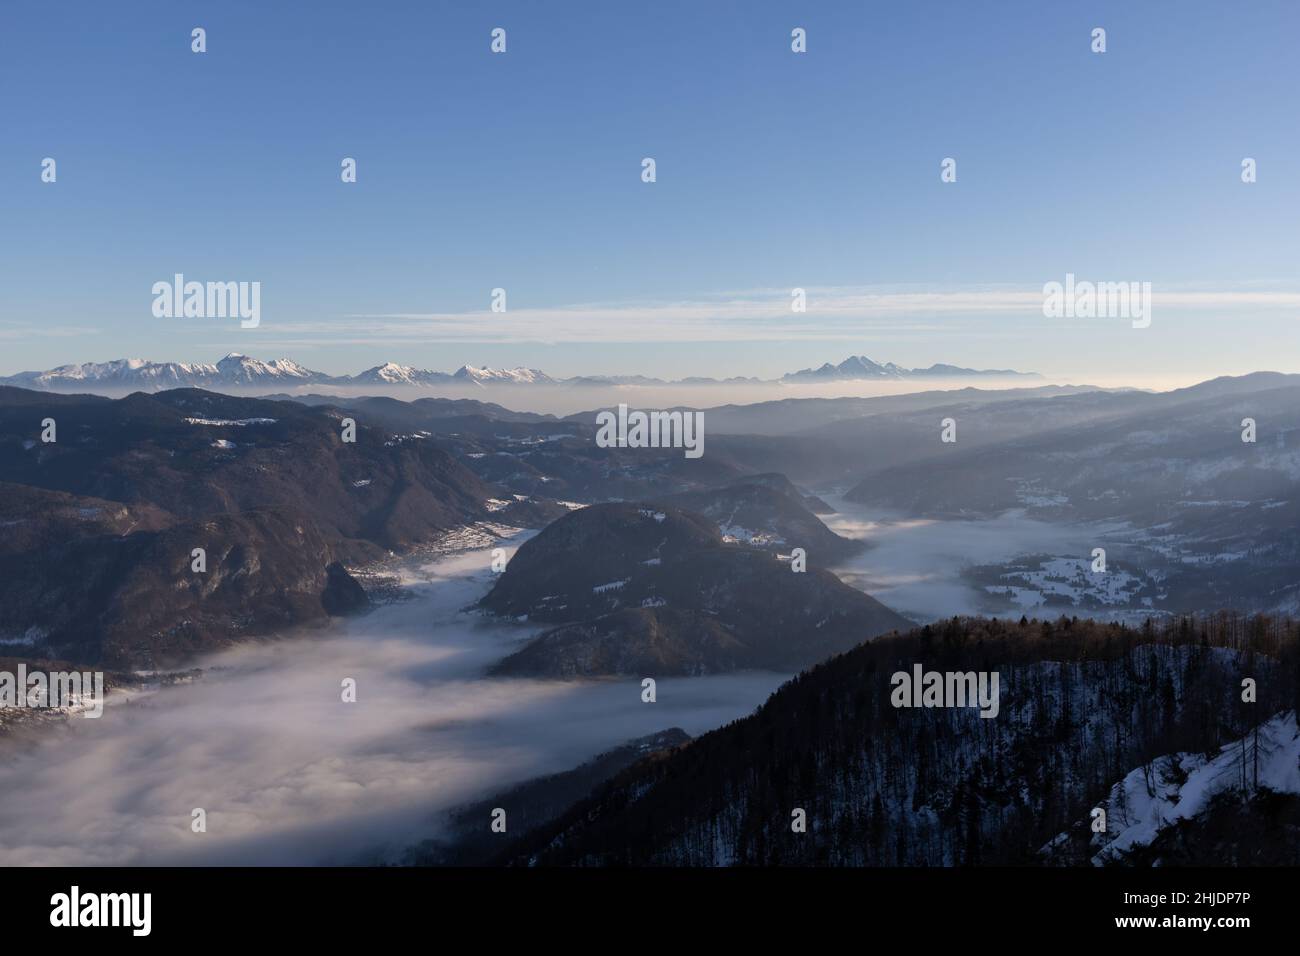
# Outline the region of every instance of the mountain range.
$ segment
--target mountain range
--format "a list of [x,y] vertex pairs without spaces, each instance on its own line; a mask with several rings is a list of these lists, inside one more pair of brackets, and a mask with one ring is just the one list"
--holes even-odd
[[135,358],[98,363],[71,364],[44,371],[27,371],[0,379],[0,384],[36,389],[57,390],[98,386],[154,390],[183,387],[213,387],[323,385],[405,385],[410,386],[452,384],[484,385],[491,384],[554,384],[555,380],[537,370],[522,368],[508,369],[478,368],[466,365],[451,373],[422,370],[389,362],[353,375],[336,376],[310,369],[286,358],[264,361],[233,351],[216,363],[156,362]]
[[[242,387],[318,385],[353,386],[432,386],[549,385],[580,386],[754,384],[774,381],[755,378],[734,377],[723,379],[692,377],[671,381],[645,376],[579,376],[557,379],[539,370],[523,367],[503,369],[465,365],[450,373],[417,368],[388,362],[352,375],[333,375],[313,370],[285,357],[265,362],[233,351],[216,363],[155,362],[137,358],[65,365],[42,371],[26,371],[0,378],[0,385],[55,391],[113,388],[153,391],[181,387]],[[863,356],[852,356],[841,363],[790,373],[775,381],[789,383],[989,377],[1039,377],[1034,373],[999,370],[980,370],[937,364],[925,369],[907,369],[892,363],[878,364]]]
[[998,378],[1018,377],[1023,378],[1041,378],[1037,373],[1008,370],[979,370],[937,363],[925,368],[906,368],[891,362],[879,364],[864,356],[851,356],[837,365],[826,363],[815,369],[805,369],[784,375],[780,381],[794,383],[807,382],[877,380],[900,380],[945,378],[979,376]]

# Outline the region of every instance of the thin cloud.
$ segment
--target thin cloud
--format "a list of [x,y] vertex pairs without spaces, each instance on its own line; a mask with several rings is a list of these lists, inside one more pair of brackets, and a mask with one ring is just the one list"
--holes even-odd
[[[1012,321],[1042,320],[1042,288],[998,287],[938,291],[879,287],[806,287],[806,312],[793,312],[790,289],[764,289],[666,301],[612,301],[532,308],[513,308],[502,314],[485,310],[455,313],[386,312],[302,321],[266,322],[278,342],[287,345],[337,345],[457,343],[544,343],[737,342],[843,340],[868,332],[875,335],[944,332],[966,324],[973,333],[993,315]],[[1154,309],[1217,310],[1300,309],[1300,292],[1245,289],[1223,291],[1154,289],[1152,297]]]
[[8,341],[23,342],[34,338],[53,339],[78,338],[102,334],[103,329],[80,326],[50,326],[10,320],[0,321],[0,341]]

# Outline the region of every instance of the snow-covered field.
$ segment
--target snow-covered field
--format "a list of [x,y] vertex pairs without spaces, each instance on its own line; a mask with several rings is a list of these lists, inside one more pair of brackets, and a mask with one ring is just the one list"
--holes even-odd
[[999,576],[1007,585],[985,585],[984,589],[990,593],[1010,592],[1015,603],[1021,607],[1030,608],[1043,605],[1049,595],[1064,598],[1076,606],[1088,599],[1107,606],[1123,607],[1131,604],[1146,580],[1119,568],[1109,568],[1104,571],[1093,571],[1089,558],[1051,558],[1040,562],[1036,569],[1010,571]]

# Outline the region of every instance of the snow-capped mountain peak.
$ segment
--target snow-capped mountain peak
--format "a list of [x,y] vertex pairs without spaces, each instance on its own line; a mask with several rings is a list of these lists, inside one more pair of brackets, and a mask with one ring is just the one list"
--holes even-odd
[[958,378],[972,376],[1037,377],[1034,373],[1026,373],[1009,370],[982,370],[944,364],[936,364],[926,368],[908,368],[889,362],[882,364],[875,362],[864,355],[855,355],[847,358],[839,364],[825,363],[819,367],[805,369],[785,375],[781,381],[792,382],[857,381],[864,380],[901,380],[917,378]]
[[419,370],[411,366],[405,366],[390,361],[361,373],[358,377],[367,376],[379,381],[394,384],[413,384]]
[[[570,385],[575,386],[665,385],[674,383],[643,376],[606,376],[584,375],[558,380],[537,369],[521,366],[510,368],[464,365],[452,373],[417,368],[389,361],[353,375],[332,375],[316,371],[285,357],[266,361],[232,351],[213,364],[151,361],[138,358],[64,365],[44,371],[28,371],[0,378],[0,385],[49,390],[64,390],[94,387],[157,389],[184,387],[206,388],[316,385],[356,386],[505,385],[532,386]],[[880,364],[863,355],[854,355],[837,364],[829,363],[787,374],[778,381],[788,383],[929,379],[974,377],[1039,377],[1010,370],[978,370],[939,363],[926,368],[908,369],[891,362]],[[676,382],[683,385],[762,383],[760,379],[690,377]]]
[[366,370],[350,378],[351,384],[404,385],[421,385],[443,383],[450,381],[452,377],[447,373],[421,369],[396,363],[390,361]]
[[231,352],[219,361],[216,366],[224,380],[228,381],[256,383],[264,380],[283,379],[294,379],[313,380],[320,377],[320,373],[314,372],[287,358],[281,358],[266,362],[238,353]]
[[539,370],[520,367],[509,369],[495,369],[488,367],[477,367],[463,364],[453,375],[454,379],[482,384],[546,384],[553,383],[554,379]]

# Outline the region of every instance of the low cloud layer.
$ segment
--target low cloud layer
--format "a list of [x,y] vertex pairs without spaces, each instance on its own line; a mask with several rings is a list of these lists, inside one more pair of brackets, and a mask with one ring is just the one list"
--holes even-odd
[[[753,710],[785,678],[778,674],[751,674],[659,681],[657,704],[641,703],[639,680],[567,682],[483,678],[484,669],[534,632],[494,625],[458,611],[489,587],[489,551],[450,558],[416,576],[413,600],[388,606],[326,634],[240,648],[208,659],[202,680],[112,705],[100,721],[76,721],[35,741],[8,740],[0,754],[8,787],[0,813],[0,865],[189,864],[317,864],[393,858],[404,847],[438,833],[440,812],[521,779],[570,768],[605,748],[675,725],[697,734]],[[357,680],[357,704],[342,704],[340,682],[347,676]],[[198,806],[207,811],[207,833],[190,832],[191,811]]]
[[[8,790],[0,811],[0,865],[175,864],[337,864],[399,859],[402,849],[439,832],[442,812],[536,775],[570,769],[603,749],[674,725],[699,734],[752,711],[784,680],[784,675],[757,673],[658,681],[658,703],[642,704],[637,679],[572,682],[485,678],[485,669],[535,633],[534,628],[502,626],[462,611],[490,586],[490,551],[474,551],[410,571],[406,583],[414,597],[324,633],[235,649],[205,661],[206,676],[192,683],[113,703],[100,721],[79,720],[30,740],[8,740],[0,748]],[[923,620],[978,611],[978,594],[960,578],[962,568],[1035,551],[1066,552],[1086,544],[1081,531],[1013,517],[977,522],[894,520],[835,499],[840,512],[825,519],[838,533],[870,539],[874,547],[839,570],[844,578],[902,612]],[[347,676],[357,680],[357,704],[342,704],[340,682]],[[207,810],[207,833],[190,832],[191,810]]]
[[980,521],[926,520],[892,517],[828,495],[828,501],[839,512],[824,519],[831,528],[844,536],[868,540],[872,547],[835,570],[847,583],[866,591],[900,613],[917,620],[928,621],[955,615],[979,614],[981,594],[962,578],[962,569],[979,564],[1004,564],[1023,554],[1040,553],[1088,555],[1096,540],[1095,529],[1090,536],[1085,529],[1046,523],[1015,515]]

